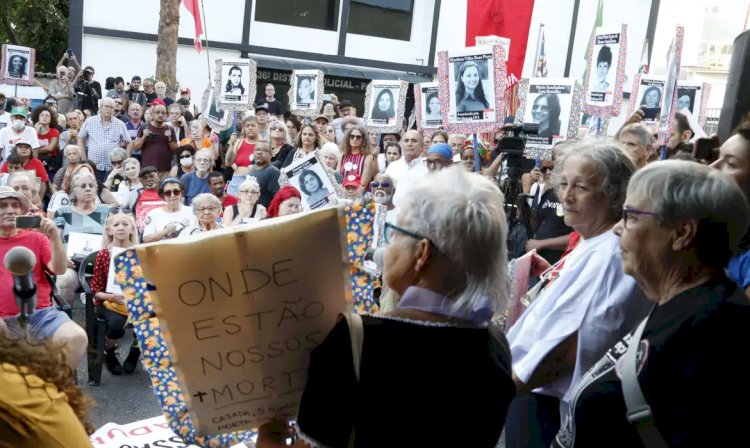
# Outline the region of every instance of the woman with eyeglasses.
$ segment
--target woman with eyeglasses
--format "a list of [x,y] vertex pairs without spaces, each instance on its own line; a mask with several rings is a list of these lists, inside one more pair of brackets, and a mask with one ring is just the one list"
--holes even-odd
[[195,196],[190,204],[195,214],[196,220],[193,224],[186,227],[179,232],[179,237],[182,238],[201,233],[224,228],[224,225],[218,222],[222,212],[222,206],[221,202],[217,197],[210,193],[202,193]]
[[82,161],[83,157],[81,148],[75,144],[67,144],[63,150],[63,156],[68,161],[66,168],[57,170],[53,179],[53,187],[55,191],[61,190],[64,178],[71,175],[70,174]]
[[180,232],[186,227],[195,224],[196,218],[191,207],[183,204],[184,186],[180,179],[170,178],[163,179],[159,185],[159,196],[167,203],[163,206],[149,211],[146,217],[146,221],[143,233],[143,242],[148,243],[177,237]]
[[324,128],[323,132],[323,136],[327,141],[335,144],[338,143],[336,137],[336,132],[335,128],[331,125],[326,125]]
[[242,128],[240,137],[234,132],[229,140],[227,153],[225,157],[225,165],[233,169],[233,175],[229,183],[227,190],[227,194],[236,196],[240,185],[246,178],[249,171],[253,164],[253,153],[257,142],[259,138],[259,125],[255,116],[246,116],[242,122]]
[[252,178],[248,178],[240,185],[238,203],[225,209],[222,221],[225,225],[230,226],[249,223],[265,218],[267,211],[263,205],[258,203],[260,195],[260,187],[257,181]]
[[351,175],[356,175],[360,177],[362,186],[368,186],[377,171],[368,138],[368,134],[365,128],[361,126],[354,126],[347,131],[344,136],[344,140],[340,146],[341,150],[342,156],[339,166],[339,170],[344,179]]
[[96,316],[105,319],[105,356],[104,365],[112,375],[129,374],[135,370],[140,354],[136,337],[125,360],[121,365],[116,352],[117,343],[124,335],[124,328],[128,318],[128,312],[125,306],[125,301],[121,290],[107,290],[111,257],[125,249],[133,247],[138,244],[137,230],[134,218],[128,209],[117,208],[112,210],[106,220],[105,232],[103,236],[102,248],[98,251],[95,261],[93,275],[91,282],[91,290],[94,295]]
[[[64,205],[58,208],[54,216],[55,225],[60,229],[67,253],[70,234],[75,233],[102,235],[110,207],[99,202],[97,195],[97,182],[94,174],[88,171],[81,171],[73,177],[69,198],[71,205]],[[57,277],[57,285],[63,300],[72,305],[75,296],[75,292],[79,285],[77,269],[85,255],[74,254],[72,258],[68,260],[68,268],[66,273]]]
[[[508,296],[506,246],[507,224],[501,191],[490,181],[452,167],[427,177],[410,191],[400,209],[396,224],[387,223],[383,279],[402,297],[393,311],[372,315],[362,315],[363,343],[358,361],[359,373],[355,372],[351,335],[346,320],[340,319],[321,344],[312,351],[306,382],[296,423],[299,445],[346,447],[351,439],[368,446],[407,446],[495,447],[501,434],[508,405],[515,393],[510,371],[510,357],[508,344],[501,330],[491,323],[492,313],[503,308]],[[285,446],[282,439],[288,435],[286,425],[278,421],[261,426],[257,444],[259,448]],[[392,375],[394,368],[402,369],[408,375]],[[382,415],[388,415],[388,424],[382,424]],[[455,412],[481,408],[481,412]]]
[[289,154],[293,149],[291,145],[292,139],[285,123],[281,120],[276,120],[270,124],[270,130],[271,162],[274,167],[281,169],[284,163]]
[[113,169],[110,172],[104,182],[105,186],[112,191],[117,191],[121,182],[125,181],[126,177],[123,172],[122,164],[128,157],[127,151],[121,148],[115,148],[110,154],[110,158]]
[[635,170],[633,162],[615,142],[609,140],[584,142],[572,147],[557,162],[553,178],[563,210],[565,224],[581,234],[581,240],[575,248],[540,276],[538,292],[527,298],[531,303],[507,333],[513,357],[513,375],[518,395],[511,405],[505,432],[507,447],[549,446],[560,427],[560,414],[569,408],[573,388],[603,355],[647,314],[650,304],[634,279],[624,273],[618,238],[612,229],[622,216],[622,209],[629,181]]
[[194,154],[195,150],[192,145],[182,145],[177,148],[170,172],[170,177],[174,177],[181,179],[183,175],[194,171],[195,167],[194,162]]

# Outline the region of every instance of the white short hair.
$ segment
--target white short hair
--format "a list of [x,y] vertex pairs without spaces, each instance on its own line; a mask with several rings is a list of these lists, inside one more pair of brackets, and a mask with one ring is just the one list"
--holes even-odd
[[240,190],[244,187],[250,187],[256,190],[260,193],[260,188],[259,184],[254,178],[248,177],[240,184],[238,188],[238,192]]
[[191,206],[195,214],[197,215],[196,207],[200,204],[209,203],[207,204],[212,205],[221,209],[222,205],[221,201],[214,195],[210,193],[202,193],[197,195],[193,198],[191,202]]
[[507,221],[504,209],[504,197],[498,187],[485,177],[468,172],[462,167],[451,167],[430,175],[411,189],[399,213],[398,222],[414,232],[428,237],[437,247],[438,251],[450,260],[454,265],[455,272],[464,276],[463,285],[458,286],[459,290],[448,296],[455,300],[454,309],[465,312],[470,311],[489,298],[494,311],[504,310],[509,293],[507,278]]
[[321,147],[319,151],[320,155],[329,155],[333,157],[338,161],[340,161],[341,155],[338,145],[332,142],[327,142]]

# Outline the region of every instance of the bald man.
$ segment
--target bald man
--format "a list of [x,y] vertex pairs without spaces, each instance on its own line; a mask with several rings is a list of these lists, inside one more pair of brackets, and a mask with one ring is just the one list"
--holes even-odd
[[79,145],[83,147],[87,158],[96,164],[96,179],[103,182],[112,168],[110,161],[110,155],[115,148],[127,148],[131,143],[131,139],[124,122],[114,118],[115,104],[113,98],[103,98],[101,102],[99,114],[86,120],[78,135],[79,139]]
[[397,189],[394,195],[393,203],[396,207],[400,206],[411,187],[428,174],[428,170],[425,164],[423,155],[424,151],[423,138],[421,132],[414,130],[410,130],[403,135],[401,142],[404,156],[398,161],[391,163],[385,172],[397,183]]

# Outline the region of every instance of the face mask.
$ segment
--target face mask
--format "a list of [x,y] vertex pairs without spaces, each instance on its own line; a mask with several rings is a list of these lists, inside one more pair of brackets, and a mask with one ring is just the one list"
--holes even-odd
[[185,167],[188,167],[193,165],[193,161],[192,158],[182,158],[184,159],[180,159],[180,164]]
[[13,120],[13,122],[12,126],[14,130],[19,131],[23,130],[25,126],[25,121],[23,120]]

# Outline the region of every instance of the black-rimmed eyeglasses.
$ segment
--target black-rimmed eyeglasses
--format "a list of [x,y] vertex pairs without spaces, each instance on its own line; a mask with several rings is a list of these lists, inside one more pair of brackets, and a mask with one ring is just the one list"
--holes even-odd
[[403,234],[419,240],[424,239],[428,241],[433,248],[439,252],[439,248],[431,239],[427,237],[403,228],[391,223],[387,222],[385,224],[385,233],[384,235],[386,243],[390,244],[392,241],[394,236],[394,232],[399,232]]

